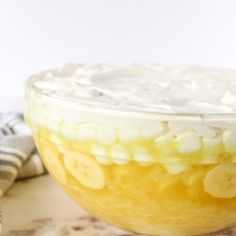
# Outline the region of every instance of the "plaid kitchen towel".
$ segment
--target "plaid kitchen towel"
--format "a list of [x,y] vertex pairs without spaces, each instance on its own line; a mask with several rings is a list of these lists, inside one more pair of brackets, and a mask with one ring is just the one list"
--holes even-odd
[[32,136],[30,130],[25,123],[22,115],[14,113],[8,113],[6,114],[0,114],[0,196],[2,196],[12,185],[16,179],[23,178],[40,175],[47,172],[41,161],[36,150]]

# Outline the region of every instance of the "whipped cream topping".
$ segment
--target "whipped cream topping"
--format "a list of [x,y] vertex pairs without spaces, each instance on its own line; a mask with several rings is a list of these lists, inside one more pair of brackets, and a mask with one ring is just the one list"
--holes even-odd
[[67,64],[60,68],[44,72],[33,76],[30,83],[32,88],[38,91],[42,94],[61,99],[68,99],[80,103],[91,104],[98,107],[102,106],[121,109],[132,109],[141,111],[145,111],[165,113],[192,113],[196,114],[223,113],[232,113],[236,112],[236,70],[228,69],[204,67],[200,66],[179,66],[152,64],[141,64],[119,65],[97,64],[92,65],[74,64]]

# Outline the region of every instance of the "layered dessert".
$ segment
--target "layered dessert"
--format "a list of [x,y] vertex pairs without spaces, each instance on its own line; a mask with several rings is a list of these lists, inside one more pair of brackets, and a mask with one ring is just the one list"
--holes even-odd
[[130,231],[151,235],[201,235],[233,226],[236,222],[236,70],[193,66],[178,66],[150,64],[115,65],[95,64],[97,65],[67,64],[60,68],[43,72],[33,76],[26,82],[27,109],[24,116],[31,127],[38,150],[49,172],[66,192],[91,214],[98,218]]

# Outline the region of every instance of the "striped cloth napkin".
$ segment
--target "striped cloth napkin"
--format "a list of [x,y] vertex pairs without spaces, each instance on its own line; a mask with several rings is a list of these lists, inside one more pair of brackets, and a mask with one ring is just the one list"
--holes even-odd
[[25,123],[22,115],[17,113],[8,113],[4,114],[0,114],[0,197],[12,186],[15,180],[35,176],[40,175],[46,173],[46,170],[40,159],[36,150],[34,142],[29,128]]

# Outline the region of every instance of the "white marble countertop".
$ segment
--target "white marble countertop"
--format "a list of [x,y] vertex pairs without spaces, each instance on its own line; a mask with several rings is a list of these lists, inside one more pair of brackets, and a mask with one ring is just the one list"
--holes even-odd
[[13,187],[6,195],[3,199],[2,205],[3,231],[3,236],[82,236],[129,236],[133,235],[117,229],[95,219],[87,214],[62,191],[55,183],[49,175],[44,176],[17,182]]
[[[2,204],[3,228],[3,236],[130,236],[135,234],[128,233],[114,228],[107,224],[99,221],[90,216],[85,212],[64,193],[55,183],[50,176],[46,175],[44,176],[17,182],[8,193],[4,196]],[[218,236],[236,236],[236,229],[211,235]]]

